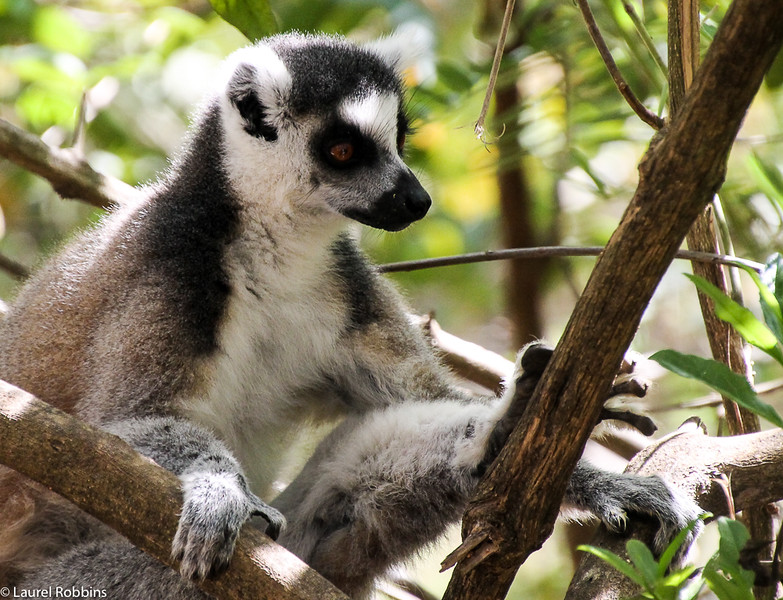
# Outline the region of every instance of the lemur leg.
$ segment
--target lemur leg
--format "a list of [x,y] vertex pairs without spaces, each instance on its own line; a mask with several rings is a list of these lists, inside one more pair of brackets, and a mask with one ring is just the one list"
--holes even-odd
[[268,521],[267,534],[276,539],[285,523],[283,515],[250,492],[241,468],[226,446],[207,431],[188,422],[168,417],[153,417],[116,422],[105,428],[124,439],[139,451],[179,477],[183,487],[183,505],[171,555],[181,561],[180,572],[187,578],[203,578],[220,572],[227,567],[241,527],[251,516],[260,515]]
[[368,415],[349,418],[323,441],[298,477],[273,503],[285,514],[289,524],[279,541],[353,598],[362,598],[368,593],[374,579],[444,533],[448,526],[458,521],[481,475],[500,450],[532,393],[549,354],[530,348],[522,360],[526,372],[520,374],[517,387],[500,400],[473,403],[456,400],[429,402],[408,401]]
[[162,599],[171,600],[211,600],[211,596],[199,590],[193,582],[183,579],[179,574],[134,546],[117,534],[112,540],[82,544],[46,563],[30,574],[19,587],[17,591],[29,591],[33,598],[32,591],[54,588],[71,589],[95,589],[105,593],[107,598],[130,600]]
[[[495,459],[530,398],[552,351],[534,344],[521,355],[514,384],[498,402],[485,404],[448,401],[422,403],[410,401],[361,417],[349,418],[322,442],[298,478],[272,503],[284,513],[290,524],[279,541],[347,593],[359,599],[368,592],[374,578],[383,574],[389,566],[404,559],[443,533],[448,525],[458,521],[483,471]],[[580,462],[569,486],[567,503],[594,514],[616,529],[621,525],[629,512],[655,516],[661,523],[658,542],[666,542],[699,513],[698,507],[677,495],[659,478],[605,473]]]
[[574,509],[587,512],[599,518],[611,531],[620,532],[625,530],[629,516],[644,516],[656,519],[659,525],[654,541],[654,550],[660,554],[676,535],[691,522],[697,521],[697,525],[691,530],[682,547],[679,558],[684,556],[700,530],[699,516],[704,512],[691,500],[670,486],[658,476],[644,476],[606,472],[581,459],[569,481],[563,506],[565,510]]
[[492,407],[448,401],[422,403],[408,402],[362,417],[353,417],[343,423],[323,441],[298,477],[273,503],[287,517],[288,525],[278,541],[305,561],[353,598],[365,598],[375,578],[440,536],[448,526],[458,520],[478,478],[476,466],[483,460],[484,447],[496,421]]

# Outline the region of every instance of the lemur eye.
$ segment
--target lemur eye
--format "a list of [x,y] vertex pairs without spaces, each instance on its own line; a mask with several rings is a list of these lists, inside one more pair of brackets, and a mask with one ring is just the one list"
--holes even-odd
[[406,130],[400,130],[397,136],[397,149],[400,154],[403,152],[406,140]]
[[333,159],[339,163],[347,163],[354,155],[354,145],[349,142],[341,142],[333,145],[328,149],[329,154]]

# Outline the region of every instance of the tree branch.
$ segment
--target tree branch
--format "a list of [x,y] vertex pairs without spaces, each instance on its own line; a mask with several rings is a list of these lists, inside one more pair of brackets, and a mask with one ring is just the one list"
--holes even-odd
[[[138,453],[119,438],[91,426],[4,382],[0,383],[0,462],[56,492],[126,536],[130,541],[162,562],[174,568],[179,565],[169,556],[182,501],[179,481],[175,476]],[[348,600],[346,596],[304,563],[251,526],[247,524],[242,530],[230,567],[224,574],[200,584],[204,590],[224,599],[271,598],[278,600]]]
[[485,122],[493,93],[495,87],[500,66],[504,52],[506,39],[515,3],[515,0],[506,0],[506,5],[503,19],[494,56],[486,92],[480,114],[474,127],[474,131],[477,138],[484,142],[485,130]]
[[[494,549],[475,569],[458,564],[444,598],[448,600],[503,597],[519,565],[550,536],[569,477],[601,409],[606,392],[655,289],[691,225],[722,184],[728,153],[747,109],[783,41],[783,4],[776,0],[735,0],[726,15],[685,102],[663,136],[655,138],[640,166],[640,184],[622,220],[598,262],[524,416],[479,488],[463,519],[463,536],[467,538],[485,531]],[[552,444],[551,439],[572,442]]]
[[104,208],[136,201],[140,194],[138,190],[114,178],[103,175],[93,170],[88,163],[69,150],[49,147],[37,137],[13,125],[6,120],[0,119],[0,155],[22,167],[48,180],[56,192],[64,198],[77,198],[95,206]]
[[[598,256],[605,250],[603,246],[581,247],[557,246],[542,246],[538,247],[502,249],[448,256],[396,262],[379,265],[379,271],[384,273],[397,272],[406,272],[423,269],[502,260],[561,257]],[[748,267],[758,272],[763,269],[764,265],[754,261],[729,255],[687,250],[678,250],[674,258],[709,264],[722,264]]]
[[17,280],[23,280],[29,276],[29,272],[26,267],[10,258],[0,254],[0,270],[5,271]]

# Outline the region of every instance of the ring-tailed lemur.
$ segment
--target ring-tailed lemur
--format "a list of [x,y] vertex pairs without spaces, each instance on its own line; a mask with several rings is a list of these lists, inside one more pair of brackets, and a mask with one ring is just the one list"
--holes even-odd
[[[205,105],[179,158],[138,204],[119,209],[49,262],[24,288],[0,327],[0,377],[118,435],[181,478],[185,498],[172,554],[181,560],[181,575],[157,563],[96,521],[9,471],[4,471],[0,534],[1,577],[35,587],[72,584],[106,589],[113,598],[201,598],[189,579],[206,577],[226,567],[241,525],[255,513],[269,521],[268,532],[349,594],[364,598],[378,574],[434,539],[459,516],[478,478],[500,449],[517,416],[512,389],[499,401],[462,392],[438,361],[396,292],[367,261],[350,233],[352,221],[387,230],[399,230],[426,215],[431,199],[401,158],[408,126],[400,74],[400,40],[359,46],[336,37],[289,34],[266,39],[231,56],[219,91]],[[569,485],[568,502],[620,528],[628,512],[650,513],[661,521],[661,543],[698,514],[698,509],[672,492],[661,480],[604,473],[581,461]],[[263,502],[298,431],[309,424],[342,421],[318,447],[304,469],[271,506]],[[518,379],[532,390],[549,354],[537,346],[524,355]]]

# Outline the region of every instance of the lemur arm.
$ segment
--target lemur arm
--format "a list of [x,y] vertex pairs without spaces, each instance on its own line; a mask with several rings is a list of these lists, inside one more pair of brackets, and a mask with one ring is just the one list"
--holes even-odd
[[[444,532],[448,525],[458,520],[482,473],[499,452],[532,393],[551,351],[534,345],[521,356],[516,384],[493,404],[464,403],[457,400],[401,403],[380,411],[348,419],[322,442],[298,478],[272,503],[284,513],[291,524],[279,541],[353,597],[362,598],[376,577],[382,574],[390,565],[403,560]],[[655,549],[660,552],[667,542],[699,514],[698,506],[677,495],[658,477],[640,477],[603,472],[580,460],[569,486],[564,505],[592,513],[613,529],[623,529],[628,512],[652,516],[661,523]]]
[[241,527],[251,516],[260,515],[268,522],[266,533],[276,539],[286,523],[283,515],[250,492],[241,467],[225,445],[204,429],[182,420],[170,417],[149,417],[119,421],[108,425],[106,429],[122,438],[139,451],[179,477],[183,488],[183,506],[172,549],[172,556],[181,561],[180,572],[188,578],[202,578],[222,572],[228,565]]

